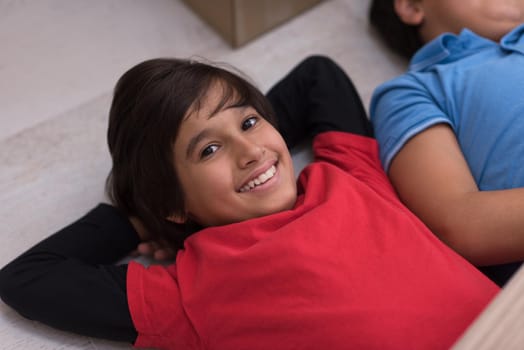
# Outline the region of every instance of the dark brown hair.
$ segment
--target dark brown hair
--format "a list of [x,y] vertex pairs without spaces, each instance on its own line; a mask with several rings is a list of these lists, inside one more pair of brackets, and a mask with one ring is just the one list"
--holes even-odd
[[226,69],[210,64],[181,59],[159,58],[145,61],[128,70],[119,80],[116,85],[110,111],[107,138],[112,160],[112,168],[106,183],[106,190],[113,203],[127,215],[138,217],[154,239],[165,241],[175,249],[181,248],[185,238],[197,229],[198,223],[189,222],[183,225],[176,224],[166,219],[171,215],[184,215],[184,195],[175,170],[173,147],[181,122],[188,113],[198,109],[207,92],[215,83],[219,83],[223,89],[223,97],[216,109],[220,110],[227,102],[240,106],[250,105],[263,117],[275,125],[274,113],[268,101],[260,91],[246,80]]
[[384,43],[395,52],[406,58],[410,59],[417,50],[424,44],[420,37],[419,30],[419,26],[408,25],[401,21],[394,8],[394,0],[372,0],[369,12],[369,18],[370,22],[377,31]]

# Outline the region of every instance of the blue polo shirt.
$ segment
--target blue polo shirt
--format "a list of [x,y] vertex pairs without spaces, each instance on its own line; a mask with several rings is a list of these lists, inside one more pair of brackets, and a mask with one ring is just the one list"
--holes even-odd
[[413,58],[407,73],[378,87],[372,97],[370,109],[371,119],[380,148],[381,161],[387,172],[393,158],[409,139],[420,132],[436,124],[447,123],[454,131],[466,160],[480,190],[497,190],[524,186],[524,25],[520,25],[503,37],[499,43],[481,37],[466,29],[458,35],[443,34],[420,49]]

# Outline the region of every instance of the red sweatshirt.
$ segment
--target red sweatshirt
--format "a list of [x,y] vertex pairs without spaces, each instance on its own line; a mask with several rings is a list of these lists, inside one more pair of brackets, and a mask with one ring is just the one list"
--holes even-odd
[[315,161],[302,172],[298,181],[299,197],[292,210],[225,226],[207,228],[190,237],[172,265],[144,267],[132,262],[128,270],[127,290],[130,310],[138,335],[135,346],[168,349],[226,349],[230,350],[281,349],[447,349],[452,345],[498,291],[498,287],[457,254],[438,240],[419,219],[401,204],[379,163],[376,141],[372,139],[340,132],[329,132],[318,135],[314,141]]

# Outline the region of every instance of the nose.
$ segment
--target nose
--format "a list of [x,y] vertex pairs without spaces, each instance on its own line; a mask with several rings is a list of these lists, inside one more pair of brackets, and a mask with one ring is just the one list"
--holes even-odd
[[262,159],[265,152],[265,150],[256,140],[246,137],[239,136],[241,137],[236,138],[234,143],[234,147],[236,158],[237,163],[240,168],[245,168],[255,164]]

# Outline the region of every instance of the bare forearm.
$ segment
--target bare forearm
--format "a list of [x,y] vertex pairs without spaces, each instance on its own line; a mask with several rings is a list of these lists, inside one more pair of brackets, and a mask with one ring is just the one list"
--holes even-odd
[[412,138],[395,157],[389,170],[389,176],[403,202],[436,234],[445,242],[462,255],[476,265],[491,265],[524,260],[524,188],[495,191],[480,191],[477,186],[452,131],[448,126],[441,124],[432,127]]
[[465,193],[450,201],[441,203],[440,209],[425,220],[433,231],[439,235],[441,239],[470,261],[479,266],[499,264],[524,260],[524,188],[498,191],[477,191]]

